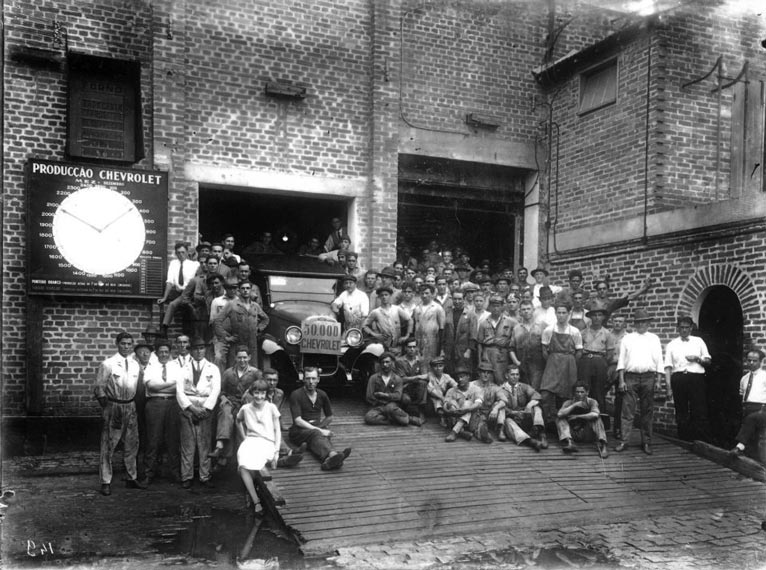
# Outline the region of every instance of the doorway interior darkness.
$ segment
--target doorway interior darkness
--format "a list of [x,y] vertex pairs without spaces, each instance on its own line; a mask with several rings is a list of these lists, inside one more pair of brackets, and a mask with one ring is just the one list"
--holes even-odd
[[453,249],[458,246],[468,252],[474,264],[485,258],[507,265],[513,265],[515,256],[521,258],[524,208],[524,181],[528,171],[505,166],[416,155],[401,154],[398,163],[398,247],[409,246],[413,255],[419,257],[422,249],[435,239],[441,246]]
[[199,223],[203,239],[213,242],[219,241],[225,233],[234,234],[236,242],[235,253],[242,251],[247,245],[259,239],[261,232],[271,230],[274,244],[286,253],[294,253],[300,245],[307,243],[312,236],[317,236],[322,244],[331,230],[330,220],[338,216],[346,226],[348,206],[347,200],[318,198],[304,194],[289,196],[252,191],[215,188],[200,188]]
[[743,318],[741,304],[735,292],[728,287],[719,285],[710,288],[705,292],[699,314],[699,335],[705,341],[712,358],[712,362],[707,371],[706,382],[710,418],[712,430],[720,444],[731,447],[741,419],[741,409],[739,391],[739,383],[742,373],[743,345]]

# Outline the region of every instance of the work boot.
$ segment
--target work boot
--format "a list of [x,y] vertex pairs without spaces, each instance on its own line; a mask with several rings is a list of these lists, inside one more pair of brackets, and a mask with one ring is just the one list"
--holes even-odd
[[540,444],[541,449],[547,449],[548,447],[547,435],[546,434],[544,428],[540,428],[538,434],[538,440]]
[[608,456],[607,444],[606,441],[599,441],[596,445],[599,456],[603,459],[606,459]]
[[450,432],[445,438],[445,442],[452,442],[456,441],[457,437],[457,435],[454,431],[450,431]]
[[532,448],[537,452],[540,452],[541,448],[541,445],[539,441],[534,438],[531,438],[531,437],[524,441],[524,444]]
[[562,447],[562,451],[567,454],[572,453],[579,451],[579,450],[575,445],[571,439],[567,439],[564,446]]
[[424,419],[420,417],[414,415],[409,417],[409,424],[412,425],[417,426],[419,427],[423,425],[424,421]]
[[486,424],[481,424],[478,431],[478,439],[484,443],[492,443],[493,441],[488,428]]
[[102,495],[107,496],[111,495],[111,485],[109,484],[103,484],[101,485],[101,489],[100,491]]
[[142,489],[147,489],[148,485],[143,481],[136,479],[130,479],[126,481],[125,485],[127,488]]
[[465,430],[461,430],[458,434],[458,438],[459,437],[467,441],[469,441],[473,438],[473,434],[471,432],[464,429]]
[[507,441],[507,437],[504,431],[504,427],[503,429],[502,427],[498,429],[497,435],[497,439],[500,441]]

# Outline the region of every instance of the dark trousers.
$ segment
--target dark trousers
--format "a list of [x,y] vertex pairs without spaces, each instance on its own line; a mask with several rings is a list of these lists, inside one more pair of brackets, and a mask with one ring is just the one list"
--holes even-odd
[[766,428],[766,405],[756,404],[750,404],[746,403],[744,407],[742,424],[736,438],[737,442],[747,445],[752,443],[751,441],[753,437],[759,435],[760,431]]
[[578,363],[578,376],[580,381],[588,388],[590,396],[598,402],[600,412],[605,413],[605,401],[607,381],[607,364],[606,360],[603,356],[591,354],[583,354]]
[[633,428],[634,416],[638,409],[640,419],[639,421],[641,436],[641,443],[651,443],[653,428],[654,394],[654,386],[658,373],[652,372],[638,374],[625,372],[626,391],[623,396],[622,415],[622,438],[624,442],[629,442],[631,432]]
[[162,451],[166,452],[168,460],[167,469],[171,478],[177,481],[180,477],[180,409],[174,395],[170,398],[156,397],[151,397],[147,399],[145,407],[146,433],[146,449],[144,457],[146,477],[154,477],[156,473],[156,467],[157,461]]
[[305,442],[309,451],[321,461],[327,458],[333,449],[330,439],[323,435],[317,430],[306,429],[293,425],[288,432],[288,436],[290,440],[295,446],[299,446]]
[[678,435],[681,440],[692,441],[696,439],[711,441],[708,417],[708,412],[705,379],[705,374],[681,372],[671,374],[671,384],[673,395]]

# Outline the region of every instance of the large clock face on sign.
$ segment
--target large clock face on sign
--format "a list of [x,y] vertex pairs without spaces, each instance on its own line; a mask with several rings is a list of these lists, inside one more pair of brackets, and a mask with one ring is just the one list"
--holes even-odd
[[143,250],[146,238],[145,224],[141,214],[131,200],[119,193],[102,186],[95,185],[83,188],[67,196],[56,209],[52,222],[52,233],[56,247],[64,258],[76,268],[89,274],[102,275],[110,275],[122,271],[134,263]]

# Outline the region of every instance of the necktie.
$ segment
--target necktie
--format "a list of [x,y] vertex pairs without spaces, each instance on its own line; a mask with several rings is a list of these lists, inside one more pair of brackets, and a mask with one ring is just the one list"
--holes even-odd
[[743,403],[747,403],[750,392],[752,387],[754,375],[754,371],[751,371],[749,377],[743,400]]
[[167,379],[166,368],[166,364],[163,364],[163,368],[162,377],[163,382],[165,382]]
[[181,261],[179,267],[179,272],[178,281],[179,285],[184,285],[183,263],[183,261]]
[[193,383],[196,388],[201,375],[201,370],[200,366],[198,362],[196,362],[192,364],[193,372]]

